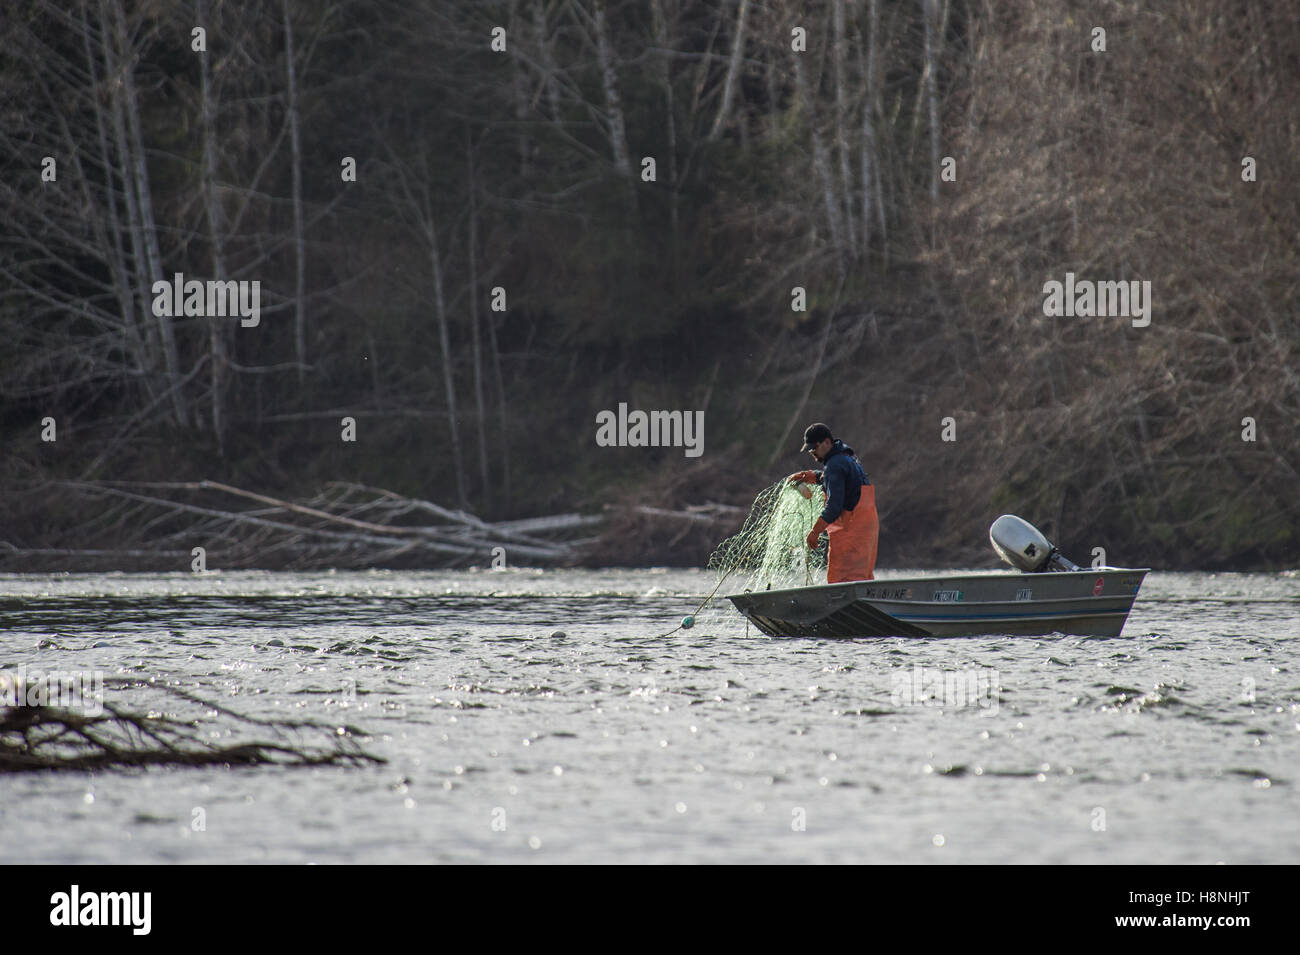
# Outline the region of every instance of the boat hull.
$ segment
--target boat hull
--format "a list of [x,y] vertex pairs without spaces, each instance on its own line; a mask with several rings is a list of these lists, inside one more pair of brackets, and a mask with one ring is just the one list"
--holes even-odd
[[1148,569],[1096,568],[1073,572],[1001,573],[872,580],[730,595],[728,599],[761,631],[772,636],[849,638],[882,636],[947,637],[1000,634],[1037,635],[1056,633],[1096,636],[1119,636]]

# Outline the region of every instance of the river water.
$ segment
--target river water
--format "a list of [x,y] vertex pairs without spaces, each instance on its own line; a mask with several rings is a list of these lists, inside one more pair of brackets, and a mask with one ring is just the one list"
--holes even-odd
[[[704,571],[583,571],[0,575],[0,669],[59,670],[168,681],[247,715],[346,723],[371,733],[362,745],[388,762],[366,767],[207,767],[0,775],[0,863],[379,863],[468,862],[1295,863],[1300,857],[1300,574],[1150,574],[1121,638],[1009,637],[827,641],[766,638],[720,600],[690,629],[670,632],[716,583]],[[149,686],[107,690],[105,698],[126,709],[167,708]]]

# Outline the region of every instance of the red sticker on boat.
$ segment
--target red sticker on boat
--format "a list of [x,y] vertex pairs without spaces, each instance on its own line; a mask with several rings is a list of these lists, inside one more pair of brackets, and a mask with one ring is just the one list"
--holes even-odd
[[1098,577],[1094,585],[1093,592],[1094,596],[1097,596],[1101,594],[1104,586],[1104,578]]

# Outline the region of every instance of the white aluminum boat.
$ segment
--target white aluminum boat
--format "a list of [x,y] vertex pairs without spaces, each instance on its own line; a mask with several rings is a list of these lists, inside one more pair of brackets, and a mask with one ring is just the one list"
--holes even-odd
[[1004,515],[992,527],[989,534],[997,552],[1024,572],[973,574],[849,582],[789,589],[746,592],[728,598],[760,631],[773,636],[826,637],[1018,635],[1065,634],[1114,637],[1120,635],[1148,568],[1080,568],[1064,558],[1036,529],[1016,516]]

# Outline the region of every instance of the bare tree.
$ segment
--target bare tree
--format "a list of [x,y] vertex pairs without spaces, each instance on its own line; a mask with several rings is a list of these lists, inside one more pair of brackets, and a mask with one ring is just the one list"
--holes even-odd
[[740,0],[731,54],[723,87],[722,97],[715,120],[708,136],[710,140],[717,139],[730,113],[745,46],[746,22],[751,0]]
[[[605,105],[605,117],[614,167],[619,175],[631,178],[631,163],[626,130],[626,122],[619,90],[614,48],[610,37],[605,0],[594,0],[591,21],[599,62]],[[581,11],[581,5],[575,1],[574,8]]]
[[306,258],[303,223],[302,180],[302,159],[295,50],[292,19],[290,15],[290,0],[282,0],[286,74],[286,102],[291,144],[292,199],[294,228],[293,239],[295,258],[294,338],[299,380],[303,378],[306,369],[305,312],[305,262]]

